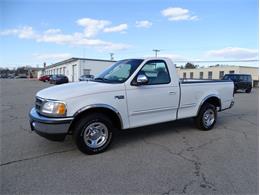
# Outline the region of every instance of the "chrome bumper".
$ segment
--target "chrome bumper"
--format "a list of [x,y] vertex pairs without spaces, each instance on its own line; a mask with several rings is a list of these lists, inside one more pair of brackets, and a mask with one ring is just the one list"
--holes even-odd
[[42,136],[50,140],[56,141],[60,141],[64,140],[64,139],[67,134],[71,123],[73,119],[73,117],[59,118],[52,118],[43,116],[39,114],[38,113],[35,108],[32,108],[32,109],[29,114],[31,130],[34,131],[41,136]]

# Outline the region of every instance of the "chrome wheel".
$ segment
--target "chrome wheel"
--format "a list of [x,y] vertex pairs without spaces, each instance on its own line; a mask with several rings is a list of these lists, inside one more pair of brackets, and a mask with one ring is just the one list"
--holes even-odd
[[108,129],[106,125],[100,122],[93,122],[86,127],[84,131],[84,141],[87,146],[91,148],[98,148],[102,146],[107,142],[108,136]]
[[202,118],[204,126],[208,128],[209,127],[215,122],[215,114],[213,110],[212,109],[208,109],[204,112],[203,116],[203,120]]

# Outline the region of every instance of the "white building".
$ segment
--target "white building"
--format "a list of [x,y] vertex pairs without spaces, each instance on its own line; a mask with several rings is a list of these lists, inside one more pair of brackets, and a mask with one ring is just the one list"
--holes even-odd
[[46,75],[61,74],[67,76],[70,82],[78,81],[80,76],[83,75],[93,75],[95,76],[103,70],[112,64],[116,62],[117,61],[105,60],[96,59],[78,58],[71,58],[66,60],[65,60],[45,67],[43,71],[39,72],[38,77],[42,75]]
[[180,77],[180,78],[193,79],[222,79],[225,74],[248,74],[252,75],[252,78],[254,86],[258,86],[259,78],[259,71],[258,67],[240,66],[234,66],[223,65],[219,66],[216,66],[200,68],[190,69],[182,69],[178,68],[177,70]]

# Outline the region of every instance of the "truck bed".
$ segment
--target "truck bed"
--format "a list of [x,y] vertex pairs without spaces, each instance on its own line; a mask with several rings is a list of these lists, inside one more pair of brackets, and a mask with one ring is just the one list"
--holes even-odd
[[229,107],[233,99],[233,93],[234,85],[232,81],[226,80],[202,80],[196,79],[198,80],[194,80],[188,79],[190,80],[180,80],[180,89],[181,93],[180,98],[180,103],[178,115],[178,118],[183,118],[192,117],[196,116],[201,102],[203,102],[203,98],[208,97],[207,93],[213,95],[217,97],[221,100],[221,107],[217,109],[220,110],[218,111],[223,110]]

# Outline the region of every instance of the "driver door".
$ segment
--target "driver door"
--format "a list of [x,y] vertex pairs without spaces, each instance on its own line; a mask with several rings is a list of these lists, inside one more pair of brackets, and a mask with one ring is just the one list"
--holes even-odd
[[[129,86],[126,87],[127,98],[128,108],[128,112],[130,127],[135,127],[158,123],[177,119],[176,118],[176,114],[178,106],[179,94],[179,86],[174,84],[171,80],[167,65],[165,61],[161,60],[151,60],[146,63],[143,66]],[[141,85],[137,84],[137,75],[145,75],[148,79],[148,83]]]

